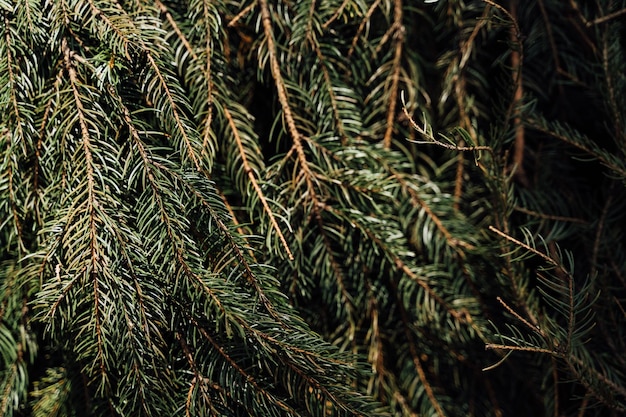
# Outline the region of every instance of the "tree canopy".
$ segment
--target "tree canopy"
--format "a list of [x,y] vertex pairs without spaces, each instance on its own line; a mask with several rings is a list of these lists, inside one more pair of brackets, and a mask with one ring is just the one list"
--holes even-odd
[[626,412],[626,251],[624,246],[626,163],[626,1],[558,0],[243,0],[0,0],[0,416],[33,416],[619,416]]

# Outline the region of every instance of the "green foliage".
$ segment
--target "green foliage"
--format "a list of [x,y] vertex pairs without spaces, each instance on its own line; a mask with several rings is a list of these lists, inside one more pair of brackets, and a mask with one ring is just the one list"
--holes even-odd
[[626,176],[624,19],[626,2],[446,0],[208,1],[0,1],[0,416],[71,416],[106,415],[151,416],[380,416],[621,415],[626,410],[624,204],[621,198]]

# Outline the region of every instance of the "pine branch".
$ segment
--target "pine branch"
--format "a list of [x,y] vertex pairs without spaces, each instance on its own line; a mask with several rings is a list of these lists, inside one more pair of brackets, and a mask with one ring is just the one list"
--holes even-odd
[[254,171],[251,167],[246,156],[246,151],[244,147],[236,125],[230,112],[227,107],[223,107],[223,111],[236,142],[243,165],[243,170],[248,177],[263,207],[269,218],[273,228],[276,232],[290,260],[295,259],[280,228],[265,196],[255,177]]
[[93,159],[91,151],[91,138],[85,115],[85,110],[78,89],[78,79],[71,56],[71,52],[68,45],[67,40],[63,37],[61,46],[62,50],[65,68],[69,77],[70,85],[74,98],[80,131],[83,150],[85,161],[85,165],[87,180],[87,193],[86,210],[88,217],[88,225],[90,258],[91,264],[87,270],[90,270],[90,277],[93,283],[94,310],[97,355],[96,358],[103,381],[106,381],[108,372],[107,367],[104,361],[104,352],[100,305],[100,293],[98,279],[94,276],[99,267],[97,262],[100,255],[100,249],[97,240],[98,240],[96,228],[96,215],[95,210],[98,203],[95,196]]
[[394,54],[393,58],[390,78],[391,82],[388,105],[385,133],[383,139],[383,146],[388,149],[391,145],[392,136],[395,123],[398,94],[400,77],[401,63],[403,52],[404,35],[405,31],[403,24],[403,7],[402,0],[394,0],[394,11],[393,24],[391,30],[393,30]]

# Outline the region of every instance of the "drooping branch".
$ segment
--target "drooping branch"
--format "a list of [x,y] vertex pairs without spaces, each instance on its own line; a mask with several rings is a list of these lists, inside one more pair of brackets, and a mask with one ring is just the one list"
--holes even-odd
[[403,23],[403,7],[402,0],[394,0],[393,34],[394,54],[391,71],[391,83],[389,95],[386,123],[386,128],[383,139],[383,145],[386,149],[390,148],[397,115],[396,111],[399,92],[400,75],[402,66],[401,65],[403,53],[405,30]]

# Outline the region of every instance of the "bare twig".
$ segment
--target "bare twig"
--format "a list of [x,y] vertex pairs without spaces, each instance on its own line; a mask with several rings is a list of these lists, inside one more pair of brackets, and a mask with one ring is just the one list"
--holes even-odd
[[559,263],[552,258],[525,243],[520,241],[505,233],[492,226],[489,226],[488,229],[497,234],[518,246],[523,248],[532,253],[538,256],[548,263],[556,267],[563,267]]
[[592,21],[587,21],[585,26],[589,27],[600,24],[605,23],[622,15],[626,14],[626,8],[623,8],[623,9],[595,19]]

